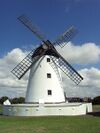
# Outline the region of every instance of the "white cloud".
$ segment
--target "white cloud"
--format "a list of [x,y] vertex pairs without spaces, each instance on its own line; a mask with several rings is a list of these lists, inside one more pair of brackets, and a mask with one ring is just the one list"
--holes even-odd
[[[0,96],[2,96],[4,94],[8,95],[11,94],[7,92],[11,92],[12,95],[12,96],[16,95],[16,93],[14,94],[12,94],[12,92],[17,92],[17,95],[21,91],[23,90],[23,87],[26,91],[25,87],[26,89],[27,82],[27,78],[28,74],[21,80],[16,79],[11,72],[12,69],[25,57],[27,53],[26,50],[24,53],[21,49],[17,48],[15,49],[14,49],[10,52],[6,53],[8,54],[6,55],[2,58],[0,60]],[[18,89],[19,87],[20,89],[18,90],[21,90],[18,92],[17,91]]]
[[[79,72],[84,78],[84,79],[80,84],[79,86],[74,85],[73,82],[66,77],[67,76],[63,74],[63,80],[64,80],[63,84],[67,94],[67,96],[92,96],[100,95],[100,70],[97,68],[95,68],[91,65],[93,65],[100,62],[100,47],[94,43],[86,43],[82,45],[78,46],[79,45],[75,45],[70,42],[67,44],[66,44],[64,48],[60,48],[58,45],[56,48],[65,59],[69,62],[73,64],[77,64],[82,65],[82,68]],[[83,68],[84,66],[86,67],[86,65],[88,66],[89,64],[90,68],[88,70],[88,68]]]
[[83,83],[81,83],[85,86],[91,86],[97,88],[99,88],[100,86],[100,70],[96,68],[92,67],[89,69],[86,68],[82,70],[79,72],[83,75],[84,79]]
[[[20,80],[16,79],[16,77],[11,74],[11,70],[25,57],[28,52],[29,51],[22,51],[21,49],[17,48],[9,52],[4,57],[0,59],[0,96],[6,95],[9,96],[13,97],[16,96],[25,95],[26,90],[27,86],[28,73]],[[100,95],[100,70],[91,66],[91,68],[90,69],[86,68],[79,70],[79,73],[85,78],[79,86],[74,85],[74,83],[69,80],[68,79],[66,75],[62,76],[64,77],[64,87],[68,96],[93,96]],[[100,54],[100,47],[93,43],[88,43],[81,45],[83,46],[78,46],[71,43],[69,43],[62,49],[58,47],[57,48],[64,57],[66,59],[76,64],[89,64],[97,63],[99,62]]]
[[77,71],[84,77],[84,80],[77,86],[69,79],[65,76],[67,75],[63,75],[63,82],[64,80],[63,85],[66,92],[67,96],[80,96],[84,97],[86,96],[90,97],[88,96],[94,97],[98,95],[100,95],[100,70],[96,68],[92,67],[89,69],[85,68],[80,70],[81,71]]
[[96,63],[100,61],[100,47],[93,43],[87,43],[80,46],[75,45],[70,42],[67,44],[66,44],[64,48],[61,48],[57,46],[57,50],[61,53],[61,55],[65,57],[65,59],[66,59],[72,63],[75,64],[89,64]]

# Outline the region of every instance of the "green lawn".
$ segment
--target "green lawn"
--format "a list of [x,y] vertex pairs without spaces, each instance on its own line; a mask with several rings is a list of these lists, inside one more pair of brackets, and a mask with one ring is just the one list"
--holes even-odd
[[100,131],[100,119],[99,117],[87,116],[63,117],[7,117],[1,116],[0,119],[0,133],[99,133]]
[[99,133],[100,131],[100,117],[98,116],[87,115],[83,116],[74,116],[60,117],[62,116],[54,117],[14,117],[2,116],[1,114],[0,119],[0,133]]
[[100,105],[93,105],[93,111],[96,112],[100,112]]
[[0,115],[2,112],[2,105],[0,105]]

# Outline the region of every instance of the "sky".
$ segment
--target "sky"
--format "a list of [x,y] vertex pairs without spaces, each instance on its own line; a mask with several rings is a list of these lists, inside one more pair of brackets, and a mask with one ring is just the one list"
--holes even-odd
[[21,15],[24,14],[30,18],[33,24],[37,25],[46,37],[52,41],[54,41],[56,37],[63,33],[67,29],[73,25],[77,28],[78,34],[62,49],[58,45],[56,48],[63,56],[69,63],[71,63],[84,78],[84,81],[78,86],[73,85],[69,80],[67,82],[67,77],[62,73],[63,79],[63,83],[67,96],[79,96],[86,97],[84,96],[94,97],[100,94],[100,45],[99,47],[100,41],[100,1],[98,0],[8,0],[0,0],[0,96],[6,95],[10,97],[19,96],[24,96],[27,88],[28,73],[19,81],[12,75],[10,71],[23,59],[32,48],[35,48],[42,42],[36,38],[23,24],[21,24],[17,18]]

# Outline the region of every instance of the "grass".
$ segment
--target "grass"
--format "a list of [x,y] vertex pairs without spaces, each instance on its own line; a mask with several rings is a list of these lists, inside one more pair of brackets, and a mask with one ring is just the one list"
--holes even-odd
[[93,105],[93,111],[96,112],[100,112],[100,105]]
[[84,116],[66,117],[9,117],[1,116],[0,119],[0,133],[32,133],[99,133],[100,129],[100,118],[98,117],[88,116]]
[[[14,117],[2,116],[1,114],[0,119],[0,133],[33,133],[99,133],[100,131],[100,117],[96,117],[91,115],[77,116],[69,116],[63,117],[65,116],[51,117]],[[99,109],[100,112],[100,106],[95,106],[94,109]]]
[[2,112],[2,105],[0,105],[0,115]]

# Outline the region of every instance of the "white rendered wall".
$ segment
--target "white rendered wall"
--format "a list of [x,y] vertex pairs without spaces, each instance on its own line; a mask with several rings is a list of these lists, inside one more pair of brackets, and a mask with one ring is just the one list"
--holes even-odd
[[[33,65],[31,68],[30,73],[29,80],[27,88],[26,97],[25,102],[28,103],[36,103],[40,101],[44,102],[45,103],[54,103],[65,102],[64,92],[61,84],[59,81],[58,77],[51,65],[50,65],[48,61],[47,63],[47,58],[48,58],[50,57],[46,55],[46,56],[40,58],[40,60],[34,64]],[[51,78],[47,78],[47,73],[51,73]],[[52,95],[48,95],[48,90],[51,90],[52,91]],[[61,78],[60,79],[61,81]]]
[[[63,116],[61,115],[65,116],[69,116],[84,115],[87,113],[92,112],[92,104],[90,103],[62,103],[60,104],[53,104],[49,105],[47,104],[45,105],[44,103],[44,106],[40,106],[39,104],[17,104],[7,105],[3,105],[3,115],[14,116]],[[87,109],[88,107],[88,111]]]

